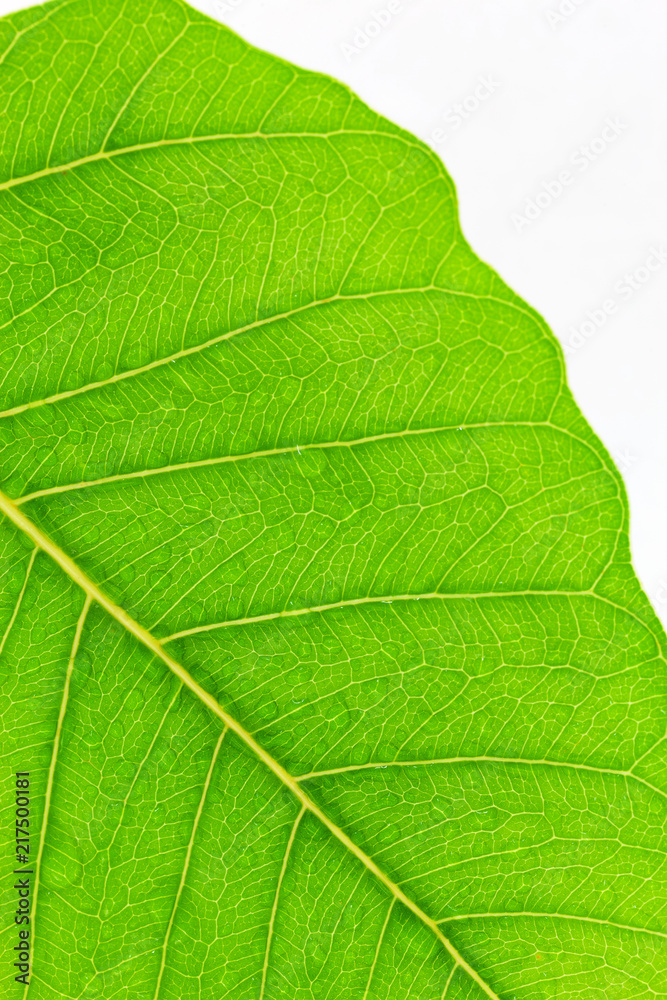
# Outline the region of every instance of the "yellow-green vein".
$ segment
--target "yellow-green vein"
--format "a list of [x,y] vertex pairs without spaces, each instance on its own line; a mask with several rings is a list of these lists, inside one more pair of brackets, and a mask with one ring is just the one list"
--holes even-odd
[[173,925],[187,876],[198,827],[203,810],[213,773],[222,743],[227,732],[227,727],[225,727],[218,738],[206,776],[197,810],[194,819],[190,837],[187,848],[180,880],[165,934],[161,952],[160,966],[153,1000],[158,1000],[160,988],[166,965],[166,956]]
[[1,656],[21,606],[25,593],[38,550],[36,546],[32,551],[24,578],[23,583],[16,602],[11,616],[0,643],[0,656]]
[[282,884],[287,867],[290,855],[297,833],[300,822],[306,810],[303,804],[294,822],[286,847],[277,883],[272,906],[267,934],[267,938],[263,963],[259,1000],[263,1000],[265,991],[271,947],[273,939],[274,929]]
[[456,949],[431,917],[423,910],[339,827],[327,815],[304,791],[291,774],[263,748],[245,728],[219,704],[215,698],[197,683],[184,667],[168,654],[159,641],[124,610],[109,598],[60,547],[23,514],[20,510],[4,493],[0,492],[0,510],[41,549],[47,553],[76,584],[82,588],[90,599],[96,601],[131,634],[162,661],[204,705],[243,741],[292,793],[303,806],[322,823],[337,840],[369,870],[401,902],[433,933],[449,953],[492,1000],[501,1000],[498,996]]

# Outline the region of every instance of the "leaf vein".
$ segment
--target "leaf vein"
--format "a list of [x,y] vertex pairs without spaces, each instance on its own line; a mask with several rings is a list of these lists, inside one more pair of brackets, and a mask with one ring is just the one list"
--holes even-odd
[[438,921],[439,924],[465,920],[484,919],[496,919],[518,917],[523,917],[568,920],[607,926],[636,933],[641,933],[667,939],[667,933],[638,926],[619,923],[605,919],[571,914],[526,911],[476,913],[449,916]]
[[159,640],[104,594],[72,559],[51,539],[23,514],[4,493],[0,492],[0,510],[40,548],[48,554],[74,582],[82,588],[90,599],[95,601],[166,665],[201,702],[244,742],[292,793],[302,805],[324,825],[334,837],[370,871],[401,902],[435,935],[446,950],[466,971],[491,1000],[501,1000],[487,983],[465,959],[442,932],[435,921],[416,903],[339,827],[327,815],[303,790],[291,774],[261,746],[235,718],[226,712],[213,696],[198,684],[185,668],[168,654]]
[[302,805],[293,825],[286,847],[277,883],[269,922],[265,952],[262,969],[262,975],[259,1000],[263,1000],[269,964],[270,953],[281,888],[291,852],[297,833],[300,822],[306,810],[306,806]]
[[144,365],[115,374],[106,379],[88,383],[77,388],[56,393],[44,398],[20,404],[0,412],[0,418],[16,415],[37,407],[54,403],[128,379],[132,378],[186,357],[200,353],[234,337],[330,304],[360,301],[397,295],[404,295],[431,292],[459,297],[498,302],[502,305],[528,315],[527,311],[508,300],[499,299],[495,296],[471,294],[462,291],[429,285],[406,288],[395,288],[346,296],[336,295],[306,303],[293,309],[262,318],[171,354],[154,360]]
[[528,758],[482,755],[478,756],[462,756],[421,760],[374,762],[310,772],[294,777],[298,782],[346,773],[353,773],[365,770],[381,770],[393,767],[423,767],[452,764],[479,763],[506,764],[516,764],[530,766],[542,766],[587,771],[602,775],[609,775],[634,779],[662,798],[667,799],[667,792],[628,770],[598,767],[582,763]]
[[223,740],[228,730],[224,727],[217,741],[206,776],[197,810],[194,819],[190,837],[187,848],[180,880],[161,950],[161,958],[156,987],[153,1000],[158,1000],[159,993],[166,966],[166,958],[168,946],[174,922],[186,880],[198,827],[203,810],[209,788],[213,772]]

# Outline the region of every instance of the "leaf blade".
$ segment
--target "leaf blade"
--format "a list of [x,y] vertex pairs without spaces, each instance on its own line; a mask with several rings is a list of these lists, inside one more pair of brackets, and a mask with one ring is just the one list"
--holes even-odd
[[[402,998],[413,988],[443,996],[557,996],[573,976],[584,996],[661,996],[664,683],[663,634],[631,570],[623,483],[566,391],[562,355],[543,321],[472,255],[459,230],[452,184],[432,152],[367,109],[339,84],[279,63],[178,2],[138,0],[131,14],[114,1],[96,16],[78,0],[51,4],[4,19],[7,166],[0,201],[6,227],[3,329],[8,351],[0,460],[4,514],[98,605],[76,664],[53,785],[53,823],[44,853],[35,981],[42,995],[163,995],[218,991],[318,996],[334,991]],[[40,783],[67,674],[61,633],[71,644],[82,599],[60,575],[59,605],[44,588],[44,624],[35,623],[28,564],[43,568],[5,524],[8,652],[14,669],[18,637],[53,630],[55,655],[42,688],[33,665]],[[322,823],[283,862],[299,804]],[[20,91],[26,64],[38,82],[63,67],[57,87]],[[204,706],[243,740],[228,752]],[[442,805],[469,811],[442,840]],[[241,840],[262,873],[253,904],[252,876],[236,846]],[[233,833],[224,819],[232,785],[242,803]],[[7,719],[27,720],[24,701],[7,702]],[[504,871],[515,840],[526,866]],[[81,843],[77,827],[94,829],[93,855]],[[76,761],[85,765],[85,795],[77,798]],[[608,934],[612,973],[598,958]],[[326,868],[346,873],[333,893]],[[288,888],[284,909],[276,904],[275,883]],[[122,728],[127,724],[142,750],[138,758]],[[213,892],[196,912],[211,871]],[[82,871],[91,873],[95,891],[86,895]],[[535,906],[536,885],[553,911]],[[626,839],[601,836],[617,823]],[[61,913],[64,891],[79,902]],[[148,796],[158,815],[140,816]],[[574,860],[557,845],[576,844]]]

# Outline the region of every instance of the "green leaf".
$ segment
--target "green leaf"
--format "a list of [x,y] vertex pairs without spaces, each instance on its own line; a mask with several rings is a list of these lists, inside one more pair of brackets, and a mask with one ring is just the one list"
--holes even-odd
[[[14,859],[14,771],[30,771],[34,925],[30,1000],[116,998],[159,1000],[489,1000],[638,1000],[667,996],[667,913],[664,635],[630,565],[625,494],[618,474],[569,395],[561,351],[542,320],[472,253],[460,231],[453,185],[432,150],[368,109],[342,85],[259,52],[179,0],[59,0],[1,19],[0,313],[2,365],[0,541],[5,858]],[[5,980],[12,983],[17,893],[7,875],[2,884]]]

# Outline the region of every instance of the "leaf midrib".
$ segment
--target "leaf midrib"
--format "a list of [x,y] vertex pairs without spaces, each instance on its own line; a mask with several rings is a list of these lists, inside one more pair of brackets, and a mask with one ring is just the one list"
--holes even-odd
[[305,809],[317,818],[342,845],[353,855],[405,906],[438,938],[456,964],[463,968],[491,1000],[501,999],[458,951],[441,930],[436,921],[431,918],[411,899],[401,889],[341,828],[337,826],[300,786],[296,779],[255,740],[250,733],[203,688],[199,685],[183,666],[170,656],[156,638],[102,592],[76,563],[48,536],[23,514],[10,498],[0,491],[0,510],[40,549],[52,558],[60,567],[86,594],[89,599],[97,603],[172,671],[178,679],[254,753],[292,793]]

